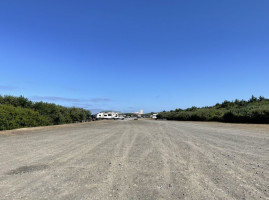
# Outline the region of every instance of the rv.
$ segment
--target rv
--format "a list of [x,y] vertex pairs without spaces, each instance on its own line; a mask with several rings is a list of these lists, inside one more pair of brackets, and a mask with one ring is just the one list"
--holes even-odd
[[97,114],[96,118],[99,119],[114,119],[114,120],[119,118],[119,116],[118,112],[114,112],[110,111],[108,112],[101,112]]

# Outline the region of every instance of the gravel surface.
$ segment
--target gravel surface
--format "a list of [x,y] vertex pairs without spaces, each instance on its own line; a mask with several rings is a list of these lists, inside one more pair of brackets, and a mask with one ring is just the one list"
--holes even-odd
[[165,121],[147,120],[124,120],[120,121],[102,121],[79,124],[25,129],[4,132],[0,133],[0,200],[13,199],[60,199],[64,200],[85,199],[209,199],[269,199],[269,125],[249,125],[214,123]]

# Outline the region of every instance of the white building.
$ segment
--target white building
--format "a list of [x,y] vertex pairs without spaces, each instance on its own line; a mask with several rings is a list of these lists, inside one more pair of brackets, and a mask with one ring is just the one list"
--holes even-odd
[[134,112],[134,114],[139,115],[140,115],[144,114],[143,110],[140,110],[140,112]]

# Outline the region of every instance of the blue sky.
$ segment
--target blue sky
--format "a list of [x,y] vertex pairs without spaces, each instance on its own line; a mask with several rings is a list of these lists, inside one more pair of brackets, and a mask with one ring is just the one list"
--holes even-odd
[[168,110],[193,106],[208,106],[225,100],[244,99],[249,99],[251,95],[269,97],[269,1],[231,0],[222,1],[210,0],[173,0],[169,1],[161,0],[138,0],[134,1],[126,0],[106,0],[92,1],[86,0],[66,1],[2,0],[0,6],[0,95],[22,95],[34,101],[45,101],[67,106],[83,107],[94,111],[111,109],[126,112],[133,112],[142,109],[146,112]]

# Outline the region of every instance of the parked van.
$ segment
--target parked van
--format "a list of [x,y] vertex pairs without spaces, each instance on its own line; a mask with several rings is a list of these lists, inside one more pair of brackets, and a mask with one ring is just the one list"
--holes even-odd
[[155,114],[152,114],[151,117],[153,119],[157,119],[157,114],[159,113]]

